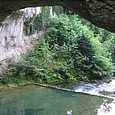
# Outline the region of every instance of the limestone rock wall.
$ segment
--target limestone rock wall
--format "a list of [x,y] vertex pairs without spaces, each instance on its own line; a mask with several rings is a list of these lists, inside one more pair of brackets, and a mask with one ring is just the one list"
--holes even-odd
[[38,8],[29,8],[23,9],[19,11],[17,11],[13,13],[5,19],[2,23],[0,27],[0,61],[2,61],[6,59],[14,57],[15,58],[17,58],[22,54],[28,51],[29,50],[30,50],[35,46],[36,40],[40,39],[45,34],[45,30],[43,30],[30,36],[25,36],[23,29],[24,27],[24,22],[26,18],[31,16],[32,17],[34,13],[39,14],[41,10],[40,7],[36,7]]

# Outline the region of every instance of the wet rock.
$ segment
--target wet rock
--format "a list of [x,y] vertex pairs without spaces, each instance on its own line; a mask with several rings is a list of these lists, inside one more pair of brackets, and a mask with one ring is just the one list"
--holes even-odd
[[107,91],[103,91],[105,90],[99,92],[99,93],[106,96],[115,97],[115,91],[109,91],[111,92]]
[[110,95],[110,92],[106,91],[103,90],[103,91],[98,92],[101,93],[103,95]]

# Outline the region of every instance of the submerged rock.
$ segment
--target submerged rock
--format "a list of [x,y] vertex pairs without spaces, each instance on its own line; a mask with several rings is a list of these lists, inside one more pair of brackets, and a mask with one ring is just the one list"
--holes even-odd
[[68,110],[70,111],[67,111],[67,115],[72,115],[72,110]]

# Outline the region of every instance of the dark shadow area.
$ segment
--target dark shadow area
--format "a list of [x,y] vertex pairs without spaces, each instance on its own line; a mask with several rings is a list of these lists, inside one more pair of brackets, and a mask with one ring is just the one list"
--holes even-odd
[[44,111],[44,108],[36,109],[31,109],[29,108],[25,110],[25,115],[36,115],[41,112]]

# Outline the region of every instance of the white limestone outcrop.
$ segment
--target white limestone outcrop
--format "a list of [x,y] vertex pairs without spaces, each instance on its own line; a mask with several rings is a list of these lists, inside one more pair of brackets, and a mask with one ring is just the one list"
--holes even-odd
[[[24,22],[27,17],[32,17],[34,13],[35,15],[36,13],[36,15],[40,13],[41,11],[41,7],[37,7],[35,8],[30,8],[22,9],[19,11],[13,13],[4,20],[0,26],[0,61],[10,58],[15,57],[13,58],[17,58],[22,54],[27,52],[27,51],[32,49],[36,41],[36,39],[40,39],[45,33],[45,30],[39,31],[41,32],[37,32],[34,34],[29,36],[25,36],[23,29],[24,27]],[[52,7],[51,7],[50,13],[51,17],[53,13],[52,12]]]

